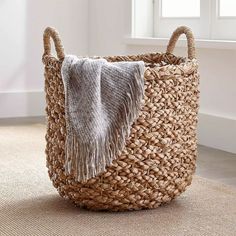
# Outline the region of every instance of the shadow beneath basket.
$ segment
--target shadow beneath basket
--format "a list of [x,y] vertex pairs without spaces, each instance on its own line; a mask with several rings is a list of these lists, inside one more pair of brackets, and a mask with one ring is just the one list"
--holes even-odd
[[53,194],[49,195],[45,195],[35,198],[26,199],[12,202],[7,204],[0,207],[0,216],[5,214],[9,215],[9,214],[13,213],[20,216],[21,214],[33,216],[33,215],[38,216],[43,213],[53,215],[58,213],[63,214],[73,215],[84,214],[97,214],[101,215],[114,214],[135,214],[148,212],[150,213],[159,209],[163,210],[166,208],[172,208],[180,210],[182,208],[182,204],[178,200],[174,200],[167,204],[161,206],[156,209],[147,209],[135,211],[124,211],[120,212],[104,211],[94,211],[83,208],[78,207],[68,200],[64,199],[57,194]]

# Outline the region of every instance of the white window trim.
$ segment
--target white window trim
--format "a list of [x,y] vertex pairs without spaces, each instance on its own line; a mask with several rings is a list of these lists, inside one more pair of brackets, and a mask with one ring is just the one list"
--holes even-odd
[[210,24],[210,16],[208,15],[210,8],[210,1],[212,0],[200,0],[201,8],[201,17],[163,17],[161,13],[161,8],[162,0],[153,0],[153,23],[154,37],[168,37],[168,36],[173,29],[174,28],[178,27],[178,26],[187,24],[189,27],[194,29],[196,38],[200,38],[209,39],[210,37],[209,32],[211,31],[209,30]]
[[[140,46],[164,46],[166,47],[169,41],[169,38],[159,38],[149,37],[151,38],[143,37],[125,37],[123,42],[127,45]],[[217,40],[197,39],[196,38],[195,43],[196,48],[217,49],[219,49],[236,50],[236,41],[222,40]],[[179,39],[177,44],[176,47],[186,47],[187,44],[186,39]]]
[[[156,22],[158,22],[157,16],[161,17],[160,14],[156,14],[156,12],[159,7],[157,6],[151,8],[151,4],[159,4],[160,0],[145,0],[145,3],[149,3],[149,15],[146,11],[146,15],[148,15],[148,18],[142,17],[142,26],[140,23],[137,28],[137,20],[136,22],[137,16],[137,12],[134,11],[135,5],[135,0],[132,0],[132,32],[131,37],[126,37],[123,42],[128,45],[145,45],[154,46],[152,45],[161,46],[166,46],[168,42],[169,38],[156,37],[157,33],[158,35],[157,29]],[[204,38],[196,37],[196,48],[204,48],[225,49],[231,49],[236,50],[236,40],[212,39],[211,30],[205,30],[204,34]],[[211,16],[205,14],[205,19],[203,24],[207,25],[211,28],[210,26],[212,22],[212,15],[217,14],[217,20],[228,19],[232,20],[233,18],[236,22],[236,17],[221,17],[218,15],[219,11],[218,7],[214,7],[217,9],[217,12],[211,14]],[[211,3],[219,4],[219,0],[215,1],[216,0],[201,0],[201,11],[204,13],[203,9],[209,12],[210,7],[212,12]],[[181,38],[177,46],[181,47],[185,47],[186,43],[184,38]],[[192,19],[194,20],[199,18],[193,17],[185,17],[182,19]],[[148,32],[142,33],[148,25]],[[172,18],[171,21],[177,18]],[[150,22],[152,18],[152,24]],[[195,37],[196,35],[194,31]],[[204,23],[207,22],[208,24]]]

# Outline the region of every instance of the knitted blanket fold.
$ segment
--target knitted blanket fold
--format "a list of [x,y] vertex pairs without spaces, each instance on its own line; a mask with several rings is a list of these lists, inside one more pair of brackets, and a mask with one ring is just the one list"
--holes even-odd
[[121,152],[130,133],[131,126],[138,116],[142,102],[144,91],[144,64],[142,61],[138,62],[116,62],[112,63],[108,62],[104,59],[94,59],[84,58],[80,59],[75,56],[66,56],[63,62],[61,71],[62,75],[65,92],[65,112],[67,137],[66,135],[65,173],[74,175],[78,181],[83,182],[103,172]]

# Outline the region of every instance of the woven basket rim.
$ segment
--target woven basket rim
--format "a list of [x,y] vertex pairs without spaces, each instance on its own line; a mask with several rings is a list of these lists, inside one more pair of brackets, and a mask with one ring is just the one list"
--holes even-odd
[[[119,61],[135,61],[133,60],[124,60],[127,58],[137,58],[144,57],[142,58],[153,56],[165,56],[175,58],[181,61],[182,60],[179,64],[175,64],[169,63],[166,61],[164,61],[168,64],[164,65],[159,65],[156,67],[151,68],[153,67],[146,66],[146,70],[158,72],[168,69],[169,70],[176,75],[188,75],[198,70],[198,62],[196,58],[190,59],[186,57],[177,56],[171,53],[154,52],[150,52],[148,53],[128,55],[108,56],[84,56],[79,58],[90,58],[94,59],[103,58],[107,59],[110,58],[119,58]],[[43,54],[42,60],[45,66],[47,64],[46,61],[57,62],[58,62],[62,63],[64,59],[59,59],[56,57],[52,55],[47,55]],[[140,59],[140,60],[145,62],[145,64],[149,63],[144,61]],[[157,63],[153,63],[149,62],[151,64],[159,64]]]

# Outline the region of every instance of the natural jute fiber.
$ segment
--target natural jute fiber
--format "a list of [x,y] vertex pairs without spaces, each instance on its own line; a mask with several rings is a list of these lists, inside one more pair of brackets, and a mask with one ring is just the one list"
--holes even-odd
[[[61,75],[61,67],[65,54],[58,34],[53,28],[47,28],[44,33],[44,49],[43,62],[45,66],[45,80],[47,123],[46,145],[47,165],[50,178],[62,197],[68,198],[77,205],[96,210],[110,210],[114,211],[135,210],[146,208],[155,208],[162,204],[170,201],[182,193],[191,182],[195,168],[196,154],[196,132],[199,92],[198,87],[199,82],[198,67],[195,55],[194,39],[191,30],[183,26],[174,32],[170,40],[166,53],[150,53],[141,55],[104,57],[109,61],[144,61],[146,67],[144,76],[145,84],[144,104],[139,117],[132,127],[130,136],[126,141],[126,146],[122,153],[104,173],[83,183],[76,181],[72,175],[67,175],[64,168],[65,160],[65,142],[66,134],[64,90]],[[188,48],[188,58],[177,57],[172,54],[177,39],[183,33],[187,36]],[[58,58],[51,56],[50,36],[54,41]]]

